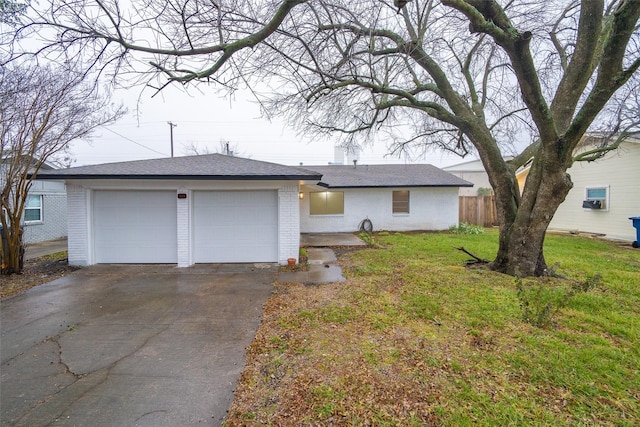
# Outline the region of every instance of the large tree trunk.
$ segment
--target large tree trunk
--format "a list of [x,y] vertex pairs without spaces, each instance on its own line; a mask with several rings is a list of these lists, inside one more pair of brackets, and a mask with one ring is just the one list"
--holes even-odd
[[518,190],[505,185],[499,186],[496,189],[500,227],[499,238],[499,249],[495,259],[490,266],[493,270],[519,277],[540,276],[547,274],[547,268],[543,250],[545,235],[550,222],[558,207],[563,202],[572,186],[570,178],[556,156],[543,156],[537,156],[532,165],[527,180],[523,194],[518,205],[513,202],[512,192]]

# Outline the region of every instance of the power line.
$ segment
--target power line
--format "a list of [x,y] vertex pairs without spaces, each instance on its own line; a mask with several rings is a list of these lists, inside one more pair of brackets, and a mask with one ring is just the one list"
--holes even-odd
[[159,154],[165,156],[167,154],[156,150],[137,142],[132,139],[125,136],[117,132],[105,127],[104,129],[122,138],[139,146]]

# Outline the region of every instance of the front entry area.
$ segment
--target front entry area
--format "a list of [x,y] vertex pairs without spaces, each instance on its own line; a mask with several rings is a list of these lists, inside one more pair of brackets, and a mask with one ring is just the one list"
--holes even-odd
[[194,263],[234,263],[257,262],[278,262],[278,192],[269,191],[193,191],[193,221]]

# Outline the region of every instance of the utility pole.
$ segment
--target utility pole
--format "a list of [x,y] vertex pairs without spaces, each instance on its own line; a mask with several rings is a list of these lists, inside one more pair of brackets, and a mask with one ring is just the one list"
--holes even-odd
[[168,123],[170,127],[170,134],[171,152],[171,157],[174,157],[174,152],[173,133],[173,128],[178,126],[170,121],[166,123]]

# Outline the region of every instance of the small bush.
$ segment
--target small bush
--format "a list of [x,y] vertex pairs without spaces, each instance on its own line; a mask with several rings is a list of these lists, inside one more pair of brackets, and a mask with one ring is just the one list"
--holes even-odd
[[543,281],[536,281],[536,283],[526,286],[520,278],[515,278],[516,284],[517,294],[522,312],[522,319],[526,322],[536,327],[543,328],[550,326],[554,315],[558,310],[566,306],[570,299],[578,293],[591,291],[599,282],[601,278],[600,273],[586,278],[583,282],[574,282],[569,289],[554,287]]
[[461,222],[458,226],[454,225],[449,227],[449,232],[455,234],[466,234],[473,235],[480,234],[484,233],[484,228],[480,226],[466,223],[467,222]]
[[358,235],[359,238],[365,242],[368,247],[373,248],[380,248],[381,246],[377,241],[373,233],[361,232]]
[[526,322],[536,327],[543,328],[550,326],[552,322],[552,318],[555,313],[563,303],[567,292],[563,289],[553,288],[539,281],[531,285],[525,285],[520,278],[515,278],[516,284],[517,294],[522,312],[522,319]]

